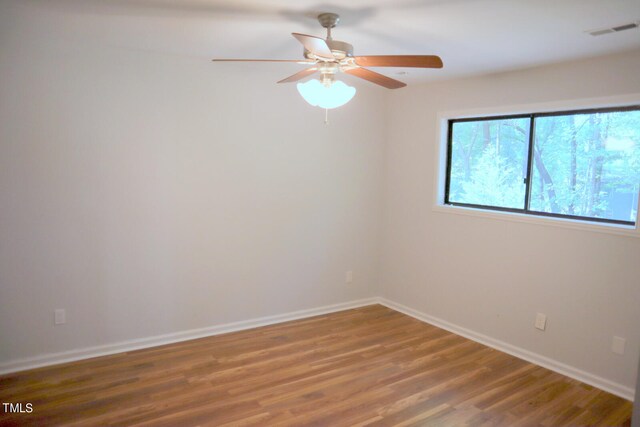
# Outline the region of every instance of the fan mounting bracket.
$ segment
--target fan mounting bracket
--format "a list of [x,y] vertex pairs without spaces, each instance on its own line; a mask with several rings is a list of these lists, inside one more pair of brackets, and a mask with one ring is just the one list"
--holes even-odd
[[326,28],[328,29],[333,28],[339,23],[340,19],[339,15],[335,13],[322,13],[317,16],[318,21],[322,27]]

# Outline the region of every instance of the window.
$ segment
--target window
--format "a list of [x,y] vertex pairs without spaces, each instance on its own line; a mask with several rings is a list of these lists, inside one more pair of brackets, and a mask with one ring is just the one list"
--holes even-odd
[[444,203],[450,205],[627,225],[635,225],[640,187],[640,106],[493,117],[454,119],[448,121],[447,164]]

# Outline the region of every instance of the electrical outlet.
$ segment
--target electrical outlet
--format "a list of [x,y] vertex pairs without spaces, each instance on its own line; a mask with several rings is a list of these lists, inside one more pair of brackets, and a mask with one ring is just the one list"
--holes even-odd
[[535,323],[535,328],[536,328],[543,331],[546,329],[546,315],[542,313],[537,313]]
[[54,312],[54,324],[56,325],[65,324],[66,322],[66,313],[65,309],[56,309]]
[[347,271],[345,275],[345,283],[352,283],[353,281],[353,271],[349,270],[351,271]]
[[625,350],[626,339],[617,336],[613,336],[612,343],[611,351],[616,354],[623,355]]

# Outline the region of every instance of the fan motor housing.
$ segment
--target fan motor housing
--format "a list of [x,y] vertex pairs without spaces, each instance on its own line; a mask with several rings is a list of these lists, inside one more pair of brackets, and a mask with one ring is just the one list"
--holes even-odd
[[342,41],[332,40],[326,40],[327,44],[336,57],[338,59],[342,59],[346,57],[350,57],[353,56],[353,46],[350,44]]
[[[326,42],[329,47],[337,60],[341,60],[353,56],[353,46],[350,44],[342,41],[327,39]],[[309,51],[305,49],[304,54],[305,58],[310,59],[317,59]]]

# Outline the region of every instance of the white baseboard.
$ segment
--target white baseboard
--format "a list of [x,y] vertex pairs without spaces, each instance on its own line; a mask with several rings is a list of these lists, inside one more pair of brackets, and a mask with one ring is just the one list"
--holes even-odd
[[370,305],[378,303],[378,298],[368,298],[353,301],[286,313],[219,325],[144,338],[124,341],[116,343],[72,350],[64,352],[46,354],[29,358],[11,360],[0,364],[0,374],[10,373],[63,363],[152,347],[243,330],[304,318]]
[[0,374],[9,373],[80,360],[174,343],[269,325],[376,304],[382,305],[458,335],[554,371],[632,401],[636,392],[631,388],[510,344],[432,316],[382,297],[373,297],[364,299],[276,315],[174,333],[104,345],[72,350],[64,352],[47,354],[35,357],[11,360],[0,364]]
[[514,356],[590,385],[631,401],[634,400],[635,391],[631,388],[549,358],[474,331],[454,324],[384,298],[378,298],[378,303],[432,325]]

